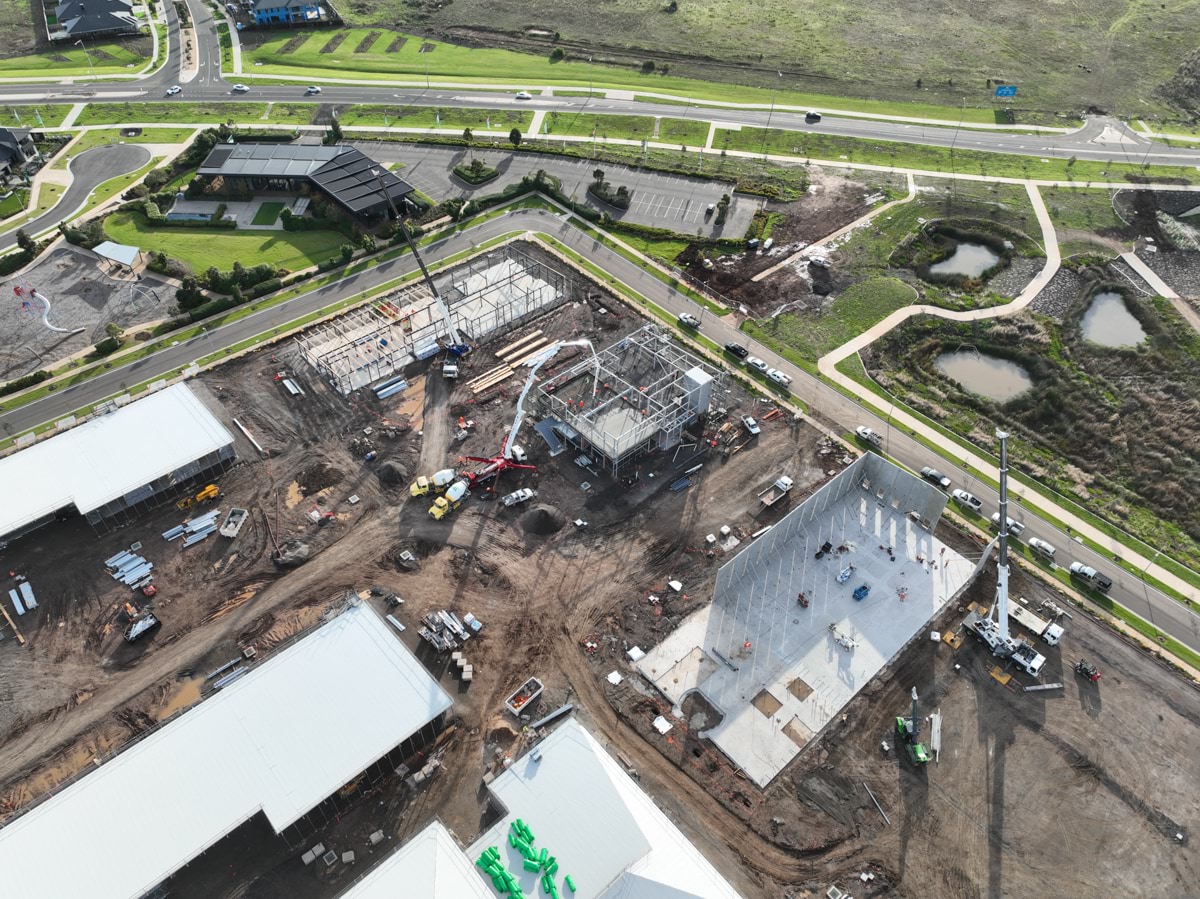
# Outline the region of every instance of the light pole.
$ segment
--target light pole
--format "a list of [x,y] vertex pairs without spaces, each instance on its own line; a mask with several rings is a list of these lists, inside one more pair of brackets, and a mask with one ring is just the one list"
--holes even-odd
[[97,78],[93,64],[89,53],[83,40],[79,40],[75,43],[82,48],[88,63],[92,79],[94,82]]
[[772,91],[770,108],[768,117],[764,131],[763,146],[763,156],[765,162],[767,158],[767,143],[769,136],[769,132],[775,104],[777,91],[783,76],[783,72],[778,72],[779,79],[776,83]]

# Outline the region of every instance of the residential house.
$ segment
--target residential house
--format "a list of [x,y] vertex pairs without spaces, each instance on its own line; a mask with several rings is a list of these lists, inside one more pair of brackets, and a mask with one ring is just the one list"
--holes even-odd
[[324,18],[323,10],[317,0],[255,0],[251,8],[256,25],[263,26],[287,24],[300,24],[318,22]]
[[48,33],[51,40],[67,40],[94,36],[138,33],[140,24],[133,12],[133,0],[61,0],[54,9],[57,26],[48,24]]
[[38,155],[30,129],[12,129],[5,127],[0,127],[0,177],[6,177],[17,171],[30,160]]

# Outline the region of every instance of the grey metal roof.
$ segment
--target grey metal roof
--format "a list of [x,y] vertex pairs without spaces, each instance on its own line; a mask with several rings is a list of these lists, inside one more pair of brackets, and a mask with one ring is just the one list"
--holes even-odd
[[132,12],[132,0],[62,0],[56,7],[55,14],[60,25],[69,35],[73,35],[129,29],[137,30],[138,22]]
[[399,203],[413,188],[357,149],[345,146],[329,146],[243,143],[216,145],[197,173],[204,176],[278,177],[306,178],[337,202],[352,212],[360,214],[384,201],[374,171],[383,171],[383,183],[394,202]]

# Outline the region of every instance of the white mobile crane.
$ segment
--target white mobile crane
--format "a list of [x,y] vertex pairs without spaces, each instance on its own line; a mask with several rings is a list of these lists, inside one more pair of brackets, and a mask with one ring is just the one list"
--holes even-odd
[[534,466],[520,464],[526,460],[527,455],[522,447],[515,442],[516,438],[525,416],[525,401],[534,384],[537,373],[542,366],[553,358],[562,348],[574,346],[590,348],[597,370],[593,386],[593,400],[598,389],[599,363],[592,343],[585,339],[554,342],[541,350],[531,359],[532,367],[517,401],[515,417],[502,446],[500,454],[491,458],[466,456],[469,461],[485,463],[480,469],[465,475],[472,486],[489,479],[508,469],[537,470]]
[[[389,206],[393,216],[404,235],[407,243],[421,271],[424,281],[431,292],[434,304],[443,320],[447,332],[449,343],[445,346],[446,356],[443,361],[442,373],[444,378],[457,379],[459,372],[457,359],[471,351],[471,346],[464,342],[450,315],[448,308],[443,301],[408,229],[403,221],[393,199],[384,182],[384,171],[377,168],[372,171]],[[431,345],[430,350],[436,351]]]
[[989,648],[995,656],[1011,660],[1030,676],[1037,676],[1046,662],[1046,658],[1024,641],[1012,638],[1009,631],[1009,599],[1008,578],[1009,574],[1007,548],[1009,531],[1007,512],[1008,501],[1007,478],[1007,433],[997,429],[996,434],[1000,442],[1000,503],[998,520],[1000,524],[996,602],[994,606],[995,617],[971,612],[964,623],[968,630]]

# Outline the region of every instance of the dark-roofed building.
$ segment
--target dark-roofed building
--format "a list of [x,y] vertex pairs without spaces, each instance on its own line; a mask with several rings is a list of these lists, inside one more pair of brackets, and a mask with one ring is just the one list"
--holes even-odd
[[82,36],[128,33],[138,34],[140,24],[133,12],[133,0],[61,0],[55,8],[56,26],[48,25],[48,33],[51,40],[77,39]]
[[12,129],[0,126],[0,176],[4,176],[20,168],[37,154],[35,144],[29,129]]
[[405,197],[413,191],[412,187],[355,148],[343,146],[285,145],[270,143],[218,144],[199,169],[197,174],[213,179],[218,191],[234,194],[248,194],[274,191],[294,193],[316,192],[326,197],[348,214],[367,221],[390,217],[390,208],[375,172],[381,172],[383,184],[393,203],[402,210]]

